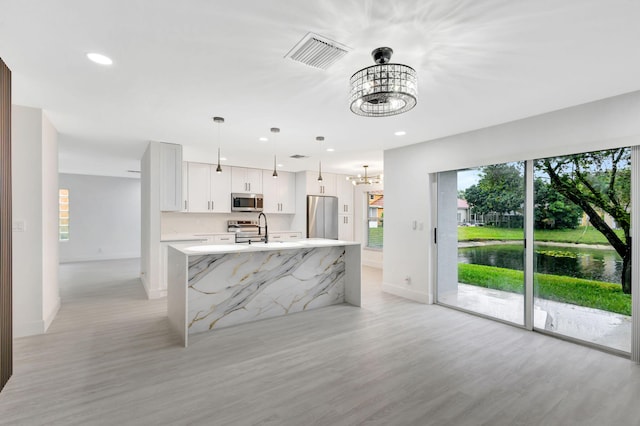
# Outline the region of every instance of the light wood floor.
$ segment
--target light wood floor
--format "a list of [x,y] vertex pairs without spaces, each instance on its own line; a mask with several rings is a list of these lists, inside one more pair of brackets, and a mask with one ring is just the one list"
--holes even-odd
[[191,338],[189,348],[183,349],[169,331],[164,300],[148,301],[137,278],[137,260],[61,265],[62,308],[46,335],[16,339],[14,375],[0,396],[0,424],[7,425],[360,425],[639,425],[640,421],[640,368],[626,359],[438,306],[422,305],[380,292],[381,272],[364,267],[364,303],[361,309],[344,305],[223,329]]

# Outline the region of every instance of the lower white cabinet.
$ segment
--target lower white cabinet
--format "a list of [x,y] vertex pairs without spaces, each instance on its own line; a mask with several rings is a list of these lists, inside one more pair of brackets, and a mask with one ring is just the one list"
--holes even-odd
[[299,240],[303,237],[301,232],[271,232],[273,233],[269,233],[269,240],[272,241],[292,241]]
[[348,241],[353,241],[354,237],[353,215],[338,215],[338,239]]
[[207,242],[211,244],[235,244],[235,235],[231,234],[227,235],[214,235],[207,238]]

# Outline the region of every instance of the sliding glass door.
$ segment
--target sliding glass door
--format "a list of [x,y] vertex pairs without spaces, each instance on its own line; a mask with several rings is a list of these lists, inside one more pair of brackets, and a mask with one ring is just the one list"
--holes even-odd
[[535,223],[534,328],[630,353],[631,337],[631,240],[630,235],[631,169],[629,148],[615,149],[542,159],[535,162],[535,202],[534,211]]
[[[508,163],[438,173],[437,246],[437,303],[468,311],[544,332],[630,354],[632,332],[631,215],[632,186],[638,191],[632,180],[631,147],[527,161]],[[531,243],[525,251],[525,240]]]
[[442,173],[438,174],[438,271],[437,302],[524,326],[524,219],[522,210],[524,203],[524,163],[518,162]]

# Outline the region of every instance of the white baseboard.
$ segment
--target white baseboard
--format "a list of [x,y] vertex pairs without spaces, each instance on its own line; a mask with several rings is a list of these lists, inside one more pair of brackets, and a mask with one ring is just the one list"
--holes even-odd
[[44,332],[46,332],[57,315],[60,309],[61,305],[61,301],[60,297],[58,297],[55,305],[51,311],[48,315],[46,315],[44,322]]
[[433,302],[431,295],[402,287],[388,283],[382,283],[382,291],[401,297],[408,299],[413,300],[417,302],[428,304],[432,304]]
[[147,294],[148,299],[156,299],[163,298],[167,296],[167,290],[162,290],[158,289],[154,290],[148,290],[145,286],[145,290]]
[[148,288],[150,287],[146,276],[143,274],[140,278],[141,281],[146,294],[149,300],[163,298],[167,296],[167,289],[152,289]]

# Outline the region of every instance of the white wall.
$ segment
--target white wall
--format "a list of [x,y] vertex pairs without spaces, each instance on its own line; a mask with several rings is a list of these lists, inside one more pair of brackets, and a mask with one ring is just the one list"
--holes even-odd
[[[40,109],[31,108],[13,105],[12,110],[12,210],[14,229],[13,236],[13,316],[15,337],[44,333],[57,313],[60,305],[58,285],[57,211],[58,207],[57,140],[57,132]],[[19,224],[23,230],[17,230]]]
[[149,142],[141,160],[141,281],[149,299],[161,298],[167,294],[160,282],[160,261],[161,252],[159,243],[160,239],[160,147],[158,142]]
[[[397,149],[385,151],[385,216],[383,289],[388,292],[429,303],[434,282],[434,270],[433,263],[435,248],[432,243],[432,233],[435,222],[434,188],[432,173],[505,162],[541,158],[559,155],[640,144],[640,92],[634,92],[505,124]],[[404,282],[407,275],[411,277],[410,283]],[[415,220],[417,229],[412,229]]]
[[58,238],[58,214],[59,208],[58,185],[58,133],[46,116],[42,114],[42,210],[42,214],[43,274],[43,318],[45,322],[44,329],[46,331],[55,317],[60,307],[60,302],[58,276],[59,250],[57,242]]
[[59,174],[59,187],[69,189],[70,193],[70,239],[59,243],[60,261],[66,262],[140,257],[140,240],[141,204],[140,179],[132,178],[96,176],[73,174]]

